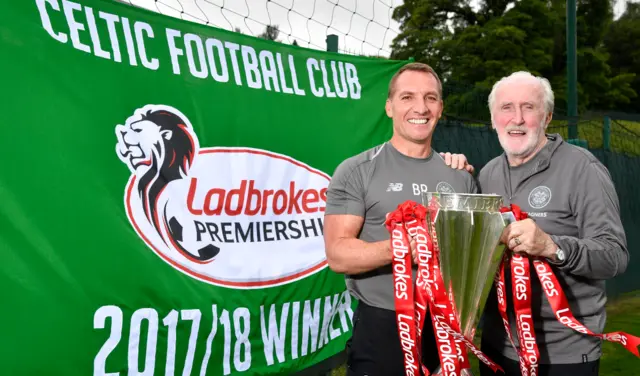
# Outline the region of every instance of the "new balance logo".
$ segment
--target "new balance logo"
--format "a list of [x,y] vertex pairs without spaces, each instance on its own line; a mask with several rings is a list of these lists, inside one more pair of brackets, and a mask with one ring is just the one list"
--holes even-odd
[[398,192],[402,191],[403,185],[402,183],[390,183],[386,191],[389,192],[391,191]]

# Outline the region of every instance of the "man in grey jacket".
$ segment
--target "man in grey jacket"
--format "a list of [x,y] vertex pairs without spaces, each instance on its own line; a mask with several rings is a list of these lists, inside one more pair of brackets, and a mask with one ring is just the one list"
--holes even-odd
[[[346,159],[336,168],[328,188],[324,230],[325,244],[328,263],[333,271],[345,274],[348,291],[360,301],[353,317],[353,334],[347,345],[347,376],[394,376],[405,375],[404,358],[396,321],[394,283],[392,268],[392,253],[388,231],[384,225],[387,214],[395,210],[398,205],[408,200],[421,202],[421,194],[428,191],[476,193],[477,187],[472,175],[463,171],[457,163],[459,156],[441,155],[432,149],[431,144],[434,130],[443,112],[442,85],[436,72],[426,64],[412,62],[402,67],[391,80],[385,110],[392,121],[393,132],[390,140]],[[431,373],[440,363],[431,321],[426,318],[422,331],[421,360]],[[410,242],[415,263],[415,239]],[[418,265],[413,265],[414,279]]]
[[[529,214],[529,218],[509,225],[502,234],[501,240],[511,251],[547,259],[566,294],[570,308],[577,320],[596,333],[602,333],[606,319],[605,304],[606,300],[605,281],[624,272],[629,260],[625,235],[619,213],[619,200],[607,168],[585,149],[566,143],[559,134],[545,134],[553,115],[554,95],[548,80],[524,72],[517,72],[496,82],[489,97],[489,104],[493,127],[496,131],[504,153],[489,162],[479,173],[478,181],[481,192],[498,194],[504,197],[505,205],[516,204]],[[561,324],[556,318],[531,265],[532,314],[539,353],[539,376],[563,375],[598,375],[601,342],[599,338],[579,333]],[[481,350],[502,366],[508,376],[520,375],[518,356],[506,334],[500,314],[494,287],[486,303]],[[516,321],[512,307],[511,274],[509,268],[505,268],[505,294],[508,298],[508,316],[512,334],[517,347]],[[491,370],[482,366],[481,375],[494,375]]]

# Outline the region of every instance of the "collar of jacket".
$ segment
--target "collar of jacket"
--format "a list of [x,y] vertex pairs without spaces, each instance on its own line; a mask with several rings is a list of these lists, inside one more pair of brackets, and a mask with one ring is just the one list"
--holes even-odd
[[529,170],[525,177],[529,177],[548,168],[552,157],[558,148],[564,141],[560,134],[554,133],[556,134],[545,134],[548,142],[544,147],[533,156],[530,160],[519,166],[514,167],[510,167],[506,153],[503,152],[502,159],[503,166],[505,171],[515,168]]
[[505,184],[509,197],[509,201],[513,199],[513,195],[517,192],[520,185],[530,177],[548,168],[552,157],[560,145],[564,142],[561,136],[557,134],[545,134],[549,142],[528,161],[521,165],[513,168],[524,169],[528,170],[520,182],[518,182],[515,187],[512,187],[510,175],[511,168],[509,165],[506,153],[503,152],[502,157],[502,170]]

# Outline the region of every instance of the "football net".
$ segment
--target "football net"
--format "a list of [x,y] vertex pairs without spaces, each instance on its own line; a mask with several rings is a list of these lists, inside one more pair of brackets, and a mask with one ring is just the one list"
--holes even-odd
[[399,25],[392,19],[393,10],[402,0],[115,0],[120,2],[154,11],[161,14],[249,35],[314,49],[327,50],[327,35],[334,35],[338,36],[338,52],[353,55],[389,57],[391,50],[391,43],[398,34]]

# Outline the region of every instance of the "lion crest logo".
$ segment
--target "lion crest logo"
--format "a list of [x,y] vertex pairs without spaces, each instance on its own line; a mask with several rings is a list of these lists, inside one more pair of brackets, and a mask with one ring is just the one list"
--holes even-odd
[[329,176],[287,156],[260,149],[244,148],[201,148],[193,127],[186,115],[173,107],[162,105],[148,105],[136,110],[125,122],[115,127],[117,156],[129,169],[131,176],[125,190],[125,209],[132,226],[146,245],[173,267],[199,280],[218,285],[236,288],[252,288],[283,284],[305,277],[327,266],[322,239],[323,215]]
[[166,246],[172,246],[185,257],[196,262],[211,262],[220,249],[210,244],[200,249],[197,254],[193,254],[184,249],[180,244],[182,226],[177,221],[175,217],[170,219],[166,217],[166,204],[159,206],[159,197],[172,181],[184,178],[188,173],[198,149],[198,142],[186,117],[177,110],[156,106],[138,112],[127,120],[125,124],[116,126],[116,134],[118,138],[117,151],[118,156],[129,168],[136,178],[135,193],[139,199],[147,221],[151,224]]
[[534,209],[541,209],[545,207],[550,201],[551,197],[551,191],[548,187],[544,186],[538,186],[531,191],[529,195],[528,200],[530,207]]

